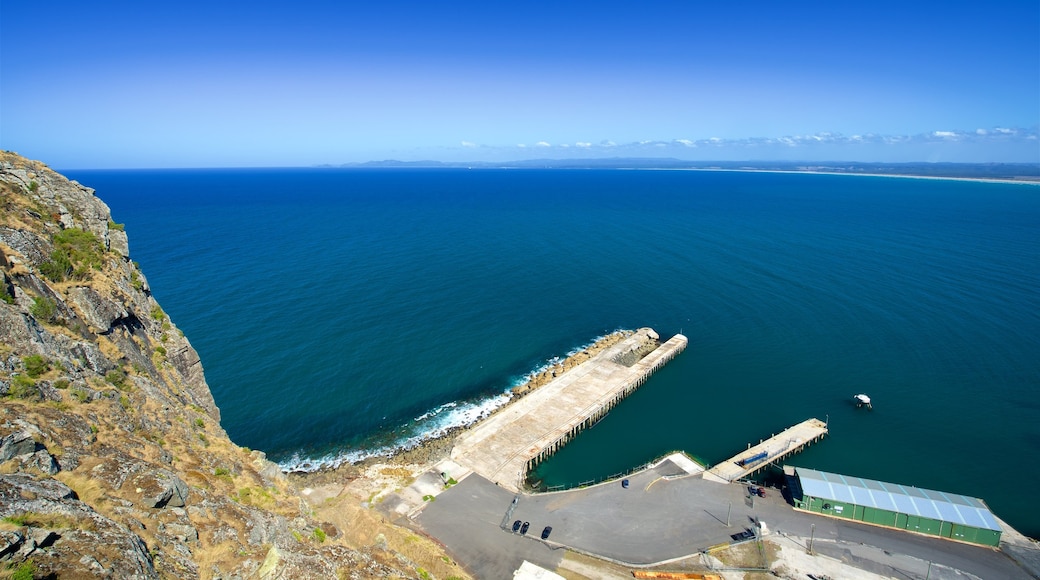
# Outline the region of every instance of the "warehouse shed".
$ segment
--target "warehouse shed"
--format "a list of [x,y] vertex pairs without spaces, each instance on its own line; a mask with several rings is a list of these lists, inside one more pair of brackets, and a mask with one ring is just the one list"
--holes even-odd
[[995,517],[982,500],[966,496],[841,475],[803,468],[787,467],[795,507],[801,510],[976,544],[994,547],[999,545],[1002,530]]

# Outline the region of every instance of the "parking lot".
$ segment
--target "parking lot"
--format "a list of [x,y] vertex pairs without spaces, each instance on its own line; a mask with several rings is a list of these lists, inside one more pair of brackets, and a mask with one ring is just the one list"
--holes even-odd
[[[426,505],[412,521],[445,545],[469,571],[479,578],[509,578],[525,559],[550,570],[557,568],[567,547],[622,563],[649,564],[693,554],[712,546],[733,541],[733,536],[751,528],[758,517],[771,532],[806,538],[814,533],[820,551],[833,551],[832,556],[887,576],[897,572],[886,564],[872,562],[848,550],[857,547],[876,546],[881,555],[906,554],[921,562],[939,563],[983,577],[1030,578],[1019,567],[997,551],[793,511],[775,489],[766,490],[766,498],[750,498],[747,486],[715,483],[694,476],[666,479],[684,472],[669,461],[630,477],[627,489],[616,481],[574,491],[519,496],[476,475],[470,475]],[[530,523],[527,535],[512,532],[512,523],[517,520]],[[545,525],[554,528],[547,541],[539,539]]]

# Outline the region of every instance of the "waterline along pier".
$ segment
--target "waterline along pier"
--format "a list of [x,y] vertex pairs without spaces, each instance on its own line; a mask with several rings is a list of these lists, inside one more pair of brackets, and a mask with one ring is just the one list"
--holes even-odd
[[570,370],[503,409],[460,436],[456,441],[451,454],[452,460],[506,489],[519,492],[525,475],[539,463],[552,455],[581,431],[593,425],[622,400],[644,383],[656,371],[686,348],[689,339],[679,333],[657,347],[659,336],[653,329],[642,328],[629,337]]
[[704,472],[703,479],[724,483],[728,483],[739,480],[760,470],[772,463],[796,452],[825,436],[828,432],[828,424],[818,419],[812,418],[791,427],[754,446],[751,446],[746,450]]

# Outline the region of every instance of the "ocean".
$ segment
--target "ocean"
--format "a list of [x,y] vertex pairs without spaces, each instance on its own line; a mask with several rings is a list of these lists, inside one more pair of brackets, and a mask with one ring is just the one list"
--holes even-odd
[[[198,350],[228,435],[238,444],[265,451],[285,468],[308,469],[393,451],[486,413],[529,373],[615,329],[652,326],[665,338],[682,331],[690,347],[599,423],[537,469],[546,485],[572,484],[619,473],[679,448],[710,465],[811,416],[830,421],[831,436],[789,460],[789,464],[980,497],[1000,516],[1028,535],[1040,538],[1040,507],[1030,499],[1040,475],[1040,213],[1040,188],[1024,185],[861,176],[690,171],[305,168],[301,169],[66,171],[68,176],[94,188],[129,234],[132,258],[139,262],[157,299]],[[874,411],[854,407],[852,395],[870,394]]]

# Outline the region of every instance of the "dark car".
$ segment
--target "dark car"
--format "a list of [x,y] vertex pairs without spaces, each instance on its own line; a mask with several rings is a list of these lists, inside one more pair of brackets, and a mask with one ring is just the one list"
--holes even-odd
[[521,522],[520,520],[516,520],[512,525],[512,530],[514,533],[518,531],[519,530],[521,526]]
[[529,522],[524,521],[520,529],[520,534],[526,534],[528,530],[530,525]]
[[552,531],[552,527],[550,526],[546,526],[543,530],[541,534],[541,539],[545,540],[546,539],[548,538]]
[[737,542],[749,540],[755,538],[755,532],[749,529],[745,529],[745,530],[739,533],[731,535],[732,539]]

